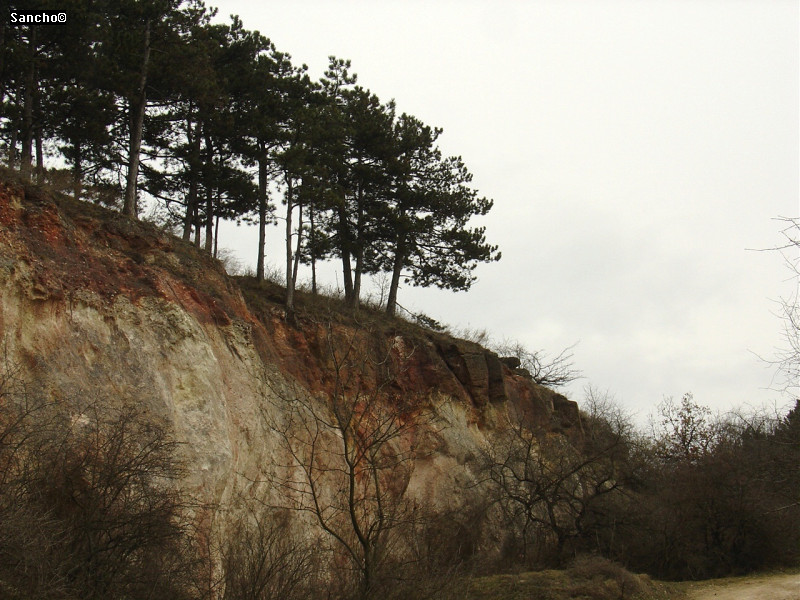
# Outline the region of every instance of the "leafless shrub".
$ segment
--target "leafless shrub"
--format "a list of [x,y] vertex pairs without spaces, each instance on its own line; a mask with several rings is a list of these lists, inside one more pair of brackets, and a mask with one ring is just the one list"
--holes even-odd
[[798,290],[800,290],[800,218],[781,218],[784,228],[781,232],[784,237],[784,242],[778,249],[782,254],[796,286],[792,294],[780,300],[782,318],[784,326],[783,336],[784,340],[784,347],[778,351],[778,355],[774,361],[783,377],[783,388],[796,398],[800,397],[800,350],[800,296]]
[[216,258],[221,262],[223,267],[228,275],[237,276],[245,275],[246,267],[243,261],[238,257],[234,251],[226,247],[222,247],[217,250]]
[[482,458],[482,469],[488,482],[491,497],[502,509],[509,531],[513,536],[507,541],[509,558],[521,564],[559,563],[587,532],[587,518],[600,500],[618,489],[618,464],[625,457],[626,428],[602,419],[596,414],[589,434],[582,440],[571,440],[562,435],[532,428],[523,419],[511,420],[498,442],[485,452]]
[[646,590],[642,580],[637,576],[624,569],[621,565],[597,555],[582,555],[575,559],[566,571],[573,582],[571,590],[573,597],[589,597],[599,600],[621,600],[637,598]]
[[391,281],[391,274],[387,272],[382,271],[372,276],[373,287],[377,293],[377,298],[374,302],[375,308],[380,309],[385,308],[388,297]]
[[176,485],[183,474],[183,466],[176,457],[176,445],[166,427],[141,411],[138,404],[124,402],[115,410],[103,402],[57,404],[44,401],[42,395],[31,390],[17,370],[6,368],[0,376],[0,593],[5,598],[31,599],[66,598],[199,598],[201,594],[194,584],[202,564],[197,557],[191,512],[194,507]]
[[505,357],[514,357],[519,360],[519,368],[525,370],[532,380],[544,386],[556,388],[565,386],[581,377],[581,372],[575,368],[573,350],[576,344],[566,348],[556,355],[552,357],[542,350],[531,351],[520,342],[512,340],[505,340],[492,348],[499,355]]
[[527,567],[549,564],[561,565],[565,559],[577,552],[596,548],[598,543],[607,536],[614,537],[612,516],[610,521],[607,512],[624,490],[626,472],[629,467],[633,430],[630,419],[613,401],[608,394],[588,387],[582,405],[582,430],[580,435],[565,436],[531,424],[523,418],[511,416],[496,442],[482,454],[480,465],[490,500],[501,509],[507,535],[503,550],[506,564]]
[[405,496],[411,462],[415,458],[414,431],[424,418],[425,410],[412,400],[388,392],[396,377],[389,354],[376,353],[367,346],[360,330],[348,335],[336,333],[328,320],[325,356],[330,372],[329,391],[316,399],[301,389],[286,390],[267,378],[265,383],[276,399],[275,412],[280,418],[264,411],[265,425],[279,437],[289,462],[277,465],[278,473],[264,473],[282,499],[278,502],[282,508],[309,516],[323,534],[329,539],[344,562],[339,571],[344,588],[351,582],[350,594],[361,599],[383,596],[396,580],[396,558],[403,553],[401,532],[417,520],[413,505]]
[[224,576],[224,591],[223,600],[291,600],[311,597],[321,587],[320,568],[320,556],[313,539],[304,539],[295,529],[287,513],[258,504],[254,507],[249,506],[243,518],[226,531],[226,538],[222,552],[222,568]]

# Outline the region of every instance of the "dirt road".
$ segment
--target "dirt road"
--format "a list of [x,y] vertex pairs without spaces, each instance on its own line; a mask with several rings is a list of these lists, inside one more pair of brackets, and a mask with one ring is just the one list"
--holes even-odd
[[800,600],[800,573],[790,574],[770,575],[724,580],[708,584],[704,584],[688,593],[689,600]]

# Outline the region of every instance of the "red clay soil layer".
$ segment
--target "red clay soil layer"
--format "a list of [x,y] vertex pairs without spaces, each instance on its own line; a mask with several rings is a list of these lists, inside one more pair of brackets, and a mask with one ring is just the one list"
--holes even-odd
[[[13,276],[18,268],[29,274],[15,278],[32,300],[81,301],[110,306],[118,295],[136,304],[149,297],[176,303],[203,324],[226,328],[234,320],[248,325],[252,342],[266,364],[275,364],[310,392],[331,394],[339,384],[349,392],[378,388],[382,396],[397,403],[429,396],[433,390],[473,405],[477,423],[487,403],[511,402],[539,424],[566,431],[581,426],[575,403],[512,372],[498,357],[480,346],[422,330],[409,335],[395,333],[392,327],[376,329],[364,328],[355,323],[327,322],[311,316],[299,316],[297,326],[286,323],[280,305],[260,299],[259,308],[249,307],[238,285],[227,275],[220,263],[190,244],[148,223],[130,220],[113,211],[11,180],[0,170],[0,268],[8,269]],[[346,356],[360,364],[342,371],[334,366]]]
[[84,299],[93,294],[99,300],[109,302],[121,294],[135,304],[147,296],[178,303],[201,322],[225,326],[234,318],[250,317],[238,291],[231,283],[217,261],[198,252],[194,247],[147,223],[135,222],[104,208],[63,197],[54,197],[34,187],[0,181],[0,254],[13,270],[26,264],[30,272],[30,296],[35,299],[69,300],[79,293]]

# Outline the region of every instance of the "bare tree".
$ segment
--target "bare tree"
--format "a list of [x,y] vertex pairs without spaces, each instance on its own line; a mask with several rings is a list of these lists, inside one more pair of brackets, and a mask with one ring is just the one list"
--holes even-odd
[[5,344],[0,360],[0,598],[50,598],[63,597],[68,589],[61,567],[60,553],[51,551],[53,540],[59,540],[66,534],[65,527],[45,511],[29,500],[29,485],[41,478],[30,458],[40,455],[42,444],[37,432],[52,431],[55,427],[51,407],[36,394],[22,375],[21,366],[11,361]]
[[105,402],[93,402],[72,415],[63,424],[64,430],[43,458],[41,468],[50,475],[42,493],[34,488],[33,493],[53,494],[50,509],[55,517],[68,524],[70,531],[69,552],[71,565],[66,575],[82,592],[84,598],[105,598],[112,594],[126,594],[131,598],[162,597],[190,597],[190,589],[182,587],[194,577],[192,570],[194,530],[189,516],[193,505],[179,487],[186,470],[177,455],[178,443],[173,439],[165,425],[142,411],[138,403],[125,403],[117,409],[109,408]]
[[800,217],[777,217],[777,221],[782,224],[781,234],[784,241],[775,247],[758,250],[780,253],[790,274],[788,279],[794,283],[795,289],[786,296],[776,301],[780,308],[778,315],[783,323],[783,346],[777,349],[774,358],[758,356],[765,362],[775,367],[776,371],[773,383],[778,385],[778,390],[788,393],[793,399],[800,399]]
[[608,410],[611,405],[597,399],[594,390],[589,390],[589,399],[594,411],[583,439],[574,439],[533,426],[521,415],[510,418],[500,440],[486,451],[482,458],[482,467],[490,487],[493,500],[501,507],[511,531],[516,533],[520,556],[523,562],[537,561],[550,556],[558,562],[563,558],[568,542],[582,535],[583,521],[593,503],[618,488],[617,466],[626,453],[625,445],[630,426],[620,413]]
[[779,353],[776,362],[784,378],[784,388],[796,398],[800,398],[800,269],[800,218],[780,218],[784,226],[781,232],[784,237],[784,243],[778,248],[783,255],[786,264],[791,273],[791,277],[795,282],[795,288],[792,294],[780,301],[781,305],[784,328],[783,336],[785,341],[785,346]]
[[268,385],[278,399],[275,412],[279,417],[264,412],[265,423],[277,434],[290,460],[279,467],[280,473],[272,476],[283,508],[307,514],[343,554],[356,581],[356,597],[363,599],[377,597],[388,576],[387,567],[400,548],[400,530],[416,520],[415,507],[405,496],[413,459],[416,455],[415,442],[418,426],[427,416],[427,409],[411,398],[389,391],[396,377],[391,352],[376,352],[368,349],[372,341],[359,330],[348,334],[334,332],[332,323],[325,324],[330,377],[327,393],[314,398],[299,387],[285,393],[273,382]]
[[678,404],[670,397],[666,398],[659,404],[657,418],[651,425],[656,456],[662,461],[694,464],[712,451],[719,440],[720,422],[712,417],[710,409],[695,402],[691,393],[685,393]]
[[581,377],[581,371],[575,368],[573,350],[577,343],[566,348],[553,357],[540,350],[532,351],[527,349],[520,341],[506,340],[492,349],[501,356],[515,358],[518,362],[518,368],[528,375],[534,382],[544,386],[556,388],[565,386]]

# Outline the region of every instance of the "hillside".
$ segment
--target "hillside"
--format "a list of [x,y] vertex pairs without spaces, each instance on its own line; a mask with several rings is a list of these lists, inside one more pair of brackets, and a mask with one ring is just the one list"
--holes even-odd
[[[273,285],[228,277],[219,262],[153,225],[131,221],[115,213],[14,181],[7,174],[0,184],[0,334],[4,343],[4,363],[20,366],[19,376],[33,382],[40,397],[59,405],[76,419],[84,419],[87,404],[112,407],[134,403],[173,434],[186,469],[180,485],[204,508],[196,510],[196,520],[213,541],[239,520],[242,499],[276,498],[265,479],[287,460],[286,433],[274,424],[284,423],[297,401],[312,411],[321,409],[330,398],[358,398],[365,413],[392,414],[403,434],[391,440],[394,456],[403,456],[402,469],[393,470],[404,500],[443,512],[458,511],[475,495],[476,459],[517,415],[541,430],[580,437],[580,422],[576,404],[511,369],[493,353],[477,345],[363,309],[355,316],[342,309],[335,300],[299,295],[296,325],[287,325]],[[486,538],[479,543],[491,546],[499,541]],[[336,444],[335,437],[327,437],[323,445]]]

